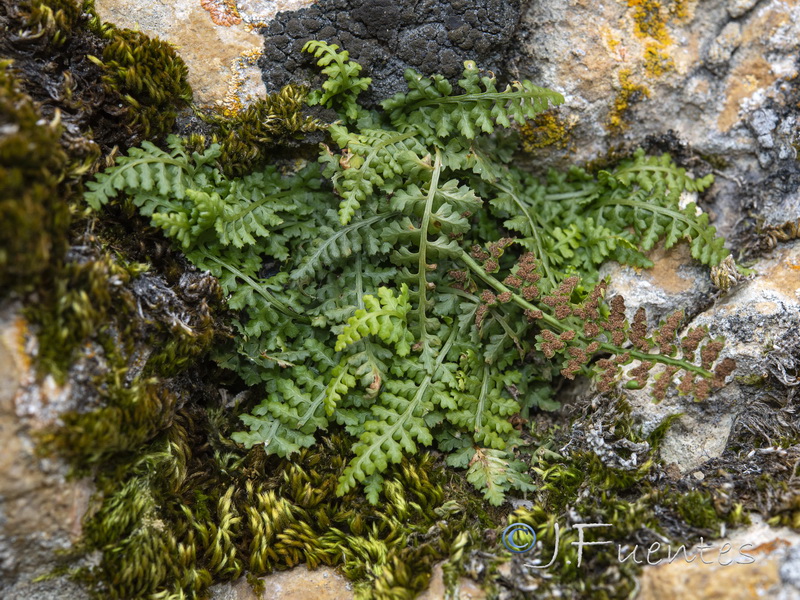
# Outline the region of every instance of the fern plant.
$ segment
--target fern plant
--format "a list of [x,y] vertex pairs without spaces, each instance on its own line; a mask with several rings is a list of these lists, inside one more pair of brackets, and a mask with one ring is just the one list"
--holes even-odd
[[679,338],[681,315],[673,315],[649,333],[641,310],[629,325],[621,297],[604,300],[605,283],[597,280],[597,267],[607,259],[647,267],[646,252],[658,241],[691,243],[693,257],[713,266],[726,256],[721,240],[693,204],[680,207],[681,194],[707,189],[712,179],[694,179],[668,159],[637,154],[614,169],[593,174],[577,168],[540,179],[512,164],[516,141],[513,128],[563,100],[559,94],[521,81],[500,89],[495,79],[467,61],[457,91],[445,78],[406,71],[408,91],[383,101],[380,110],[365,110],[357,97],[370,83],[344,52],[323,42],[310,42],[307,47],[329,78],[308,101],[338,110],[339,120],[329,127],[330,144],[322,147],[319,162],[287,176],[270,167],[239,178],[228,178],[215,165],[219,146],[189,154],[180,138],[171,137],[166,152],[150,144],[133,150],[90,184],[86,200],[96,209],[120,193],[182,246],[191,262],[219,277],[231,309],[238,311],[236,350],[217,359],[261,391],[261,403],[240,418],[247,429],[234,435],[236,442],[285,457],[315,443],[317,433],[336,423],[356,438],[352,458],[339,477],[338,494],[347,494],[361,484],[371,502],[377,502],[387,467],[424,446],[434,446],[496,505],[510,492],[533,489],[526,466],[515,453],[524,440],[511,417],[558,406],[553,397],[559,378],[595,373],[600,390],[609,390],[621,378],[628,387],[649,387],[658,399],[672,386],[701,400],[734,369],[730,360],[718,361],[722,344],[696,329]]

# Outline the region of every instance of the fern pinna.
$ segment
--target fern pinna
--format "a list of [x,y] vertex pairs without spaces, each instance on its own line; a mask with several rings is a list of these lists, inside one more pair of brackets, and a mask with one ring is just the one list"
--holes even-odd
[[[328,79],[307,101],[337,110],[340,119],[329,127],[330,145],[323,145],[319,162],[287,176],[270,167],[237,179],[227,178],[217,164],[218,146],[189,154],[180,138],[170,137],[166,152],[148,144],[132,151],[90,184],[86,199],[96,209],[120,192],[180,245],[194,264],[217,275],[236,314],[237,350],[218,359],[262,392],[260,404],[240,418],[247,428],[233,437],[244,446],[262,445],[268,453],[286,456],[315,443],[317,433],[336,423],[356,438],[352,458],[339,479],[338,493],[346,494],[362,483],[370,500],[377,502],[387,466],[424,447],[435,446],[497,505],[509,491],[533,489],[526,465],[514,456],[523,439],[511,416],[557,407],[552,395],[557,378],[596,373],[599,389],[608,390],[622,377],[628,387],[650,387],[658,400],[672,387],[701,399],[732,372],[732,361],[719,359],[722,344],[696,329],[679,336],[681,315],[672,315],[655,331],[648,331],[641,310],[629,325],[621,298],[604,299],[605,282],[597,282],[597,267],[607,259],[647,267],[646,251],[663,239],[667,247],[685,239],[698,260],[712,266],[726,256],[721,240],[693,204],[680,207],[681,194],[708,188],[711,178],[693,179],[668,158],[637,153],[611,170],[592,174],[577,168],[540,179],[514,166],[515,138],[512,127],[563,101],[559,94],[521,81],[500,89],[495,79],[467,61],[457,91],[445,78],[406,71],[408,90],[384,101],[380,110],[365,110],[356,99],[370,82],[336,45],[308,42]],[[276,274],[264,276],[267,264],[278,265]]]

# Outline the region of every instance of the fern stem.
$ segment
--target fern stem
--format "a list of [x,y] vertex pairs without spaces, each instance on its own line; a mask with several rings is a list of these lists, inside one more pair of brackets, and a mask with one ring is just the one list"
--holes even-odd
[[418,271],[419,291],[419,304],[418,309],[420,329],[420,340],[426,343],[427,333],[426,305],[427,301],[427,281],[426,277],[427,267],[426,259],[428,230],[430,223],[433,203],[438,187],[442,163],[440,150],[436,149],[435,161],[421,224],[420,235]]
[[204,249],[197,250],[206,258],[208,258],[244,281],[263,297],[268,303],[280,312],[287,316],[304,323],[311,323],[310,318],[296,312],[274,296],[252,278],[240,270],[215,257]]
[[[530,225],[533,236],[537,249],[537,257],[540,258],[545,277],[553,288],[556,286],[555,278],[550,267],[549,259],[544,249],[537,226],[528,208],[525,204],[519,197],[515,190],[510,189],[502,185],[495,183],[495,187],[509,195],[517,206],[523,213]],[[536,220],[539,225],[543,226],[537,213]]]
[[542,100],[549,100],[561,95],[542,88],[536,91],[528,91],[523,89],[518,91],[485,92],[456,95],[425,99],[408,106],[406,110],[411,111],[424,106],[429,106],[439,104],[461,104],[467,102],[478,102],[483,100],[500,101],[506,102],[510,100],[519,99]]

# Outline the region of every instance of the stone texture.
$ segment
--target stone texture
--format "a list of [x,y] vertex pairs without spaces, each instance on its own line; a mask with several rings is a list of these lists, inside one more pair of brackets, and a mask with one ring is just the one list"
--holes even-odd
[[[800,534],[786,528],[773,529],[764,524],[758,517],[754,517],[754,524],[747,528],[733,532],[728,536],[713,542],[713,548],[703,552],[703,557],[708,564],[702,563],[695,546],[689,554],[689,558],[696,556],[692,563],[684,562],[683,557],[671,563],[645,567],[640,582],[641,590],[637,600],[660,600],[664,598],[702,598],[706,600],[749,600],[755,598],[769,598],[779,600],[797,600],[800,596],[800,588],[795,577],[800,570]],[[751,556],[754,562],[747,564],[749,560],[740,551]],[[720,555],[726,544],[731,545]]]
[[[28,338],[25,322],[18,314],[17,308],[6,305],[0,312],[0,446],[3,450],[0,456],[0,595],[4,598],[35,598],[56,597],[45,593],[55,582],[34,584],[30,581],[65,562],[54,553],[68,549],[80,537],[82,520],[93,489],[87,480],[67,480],[67,467],[58,460],[38,458],[32,433],[50,424],[57,413],[51,406],[57,405],[60,392],[54,385],[35,386],[32,369],[25,348]],[[65,584],[57,597],[70,600],[82,598],[86,595],[79,587]]]
[[[322,566],[310,571],[304,564],[293,569],[279,572],[259,578],[264,587],[261,592],[255,592],[244,576],[235,582],[216,585],[211,588],[211,600],[352,600],[354,596],[351,584],[333,568]],[[465,577],[459,579],[457,589],[452,596],[447,596],[443,575],[442,564],[438,563],[434,568],[428,589],[418,596],[418,600],[484,600],[487,596],[477,583]]]
[[520,16],[518,0],[428,0],[423,3],[412,0],[321,0],[309,8],[278,15],[265,30],[265,54],[260,62],[268,89],[275,89],[299,78],[317,78],[317,70],[308,68],[313,62],[300,51],[306,41],[316,39],[338,44],[365,68],[363,74],[372,77],[371,91],[364,95],[366,100],[376,102],[406,89],[403,72],[410,67],[426,74],[441,73],[455,83],[463,71],[463,60],[475,60],[481,67],[501,73],[507,73],[506,60]]
[[[738,1],[715,0],[683,3],[683,17],[676,2],[623,2],[600,0],[596,2],[527,2],[519,29],[519,55],[512,61],[519,76],[564,93],[567,104],[558,110],[572,125],[569,143],[563,151],[546,148],[534,157],[535,162],[563,164],[592,160],[621,144],[633,147],[644,144],[650,151],[675,150],[670,131],[700,155],[722,159],[715,168],[718,176],[709,199],[718,230],[729,236],[742,224],[743,206],[756,211],[770,222],[800,217],[797,193],[799,166],[795,159],[797,136],[794,113],[798,99],[797,60],[800,31],[800,6],[793,0]],[[626,96],[624,73],[630,85],[645,86],[650,94],[632,93],[621,116],[627,126],[618,131],[609,126],[614,105]],[[696,160],[686,166],[700,166]]]
[[260,578],[259,581],[263,583],[263,590],[258,594],[244,577],[234,582],[212,586],[211,591],[211,600],[352,600],[354,596],[350,584],[336,570],[323,566],[311,571],[303,564],[291,570],[279,572]]
[[487,596],[486,592],[475,582],[470,579],[463,577],[459,578],[456,589],[451,596],[447,596],[445,587],[442,567],[442,563],[439,563],[434,566],[430,583],[428,589],[418,596],[418,600],[443,600],[446,598],[449,600],[484,600]]
[[613,262],[607,263],[601,267],[600,278],[611,277],[607,297],[619,294],[626,298],[626,315],[631,322],[638,307],[643,307],[647,310],[648,323],[652,326],[676,310],[692,311],[697,310],[710,302],[714,291],[709,275],[709,270],[692,260],[688,246],[683,243],[666,250],[660,245],[647,256],[655,263],[652,269],[638,269]]

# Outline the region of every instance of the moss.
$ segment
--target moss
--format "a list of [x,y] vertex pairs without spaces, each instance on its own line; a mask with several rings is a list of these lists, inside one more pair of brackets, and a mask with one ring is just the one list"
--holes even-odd
[[632,82],[632,72],[628,69],[623,69],[618,73],[619,90],[616,96],[609,115],[608,128],[612,133],[621,133],[627,126],[625,119],[626,114],[632,105],[650,96],[650,90],[644,85]]
[[677,501],[677,510],[681,517],[691,526],[706,529],[715,529],[721,520],[714,508],[710,494],[696,490],[680,496]]
[[[200,598],[212,581],[236,578],[246,569],[255,576],[304,562],[312,568],[320,564],[339,565],[348,577],[358,582],[356,596],[362,598],[413,598],[427,585],[434,562],[448,556],[450,546],[465,526],[465,515],[455,503],[445,503],[440,470],[431,471],[431,457],[398,466],[388,477],[385,504],[375,509],[355,493],[339,499],[334,494],[336,479],[344,467],[349,438],[334,434],[321,449],[303,451],[293,461],[268,459],[259,448],[244,455],[235,448],[199,446],[197,440],[207,426],[203,411],[178,412],[175,425],[128,464],[122,485],[108,478],[102,505],[86,522],[85,549],[105,549],[100,566],[83,570],[75,576],[95,585],[99,596],[107,598],[138,598],[156,594],[183,594]],[[466,542],[462,535],[458,545],[462,551]]]
[[148,139],[161,137],[173,128],[179,107],[188,105],[193,95],[187,80],[188,70],[172,46],[158,39],[149,38],[140,32],[113,28],[105,33],[108,43],[103,50],[102,60],[89,57],[104,70],[103,81],[109,90],[118,94],[120,99],[126,106],[124,116],[128,127],[138,135]]
[[[11,9],[6,3],[0,7],[0,28],[14,33],[0,39],[0,53],[15,60],[15,68],[26,92],[48,108],[44,115],[49,120],[58,108],[66,124],[72,129],[67,148],[71,157],[81,158],[84,172],[94,169],[100,156],[138,143],[143,138],[162,136],[173,127],[177,111],[191,101],[191,91],[186,80],[186,67],[170,45],[137,32],[119,28],[99,20],[91,0],[77,3],[72,0],[28,0]],[[43,60],[52,65],[51,69],[41,70]]]
[[77,359],[76,353],[95,333],[104,337],[110,324],[109,313],[112,309],[125,320],[134,308],[131,296],[123,292],[121,286],[130,281],[130,273],[107,255],[97,260],[82,263],[68,262],[55,277],[52,287],[40,301],[27,309],[27,317],[37,325],[39,343],[38,362],[40,373],[54,374],[58,382],[64,382],[69,366]]
[[742,385],[753,386],[763,386],[767,384],[767,379],[765,376],[756,374],[751,374],[746,376],[735,376],[734,379],[736,382]]
[[218,160],[221,170],[230,176],[241,176],[263,165],[279,146],[284,153],[288,144],[310,132],[321,130],[325,127],[320,121],[303,114],[308,89],[302,86],[288,85],[279,92],[260,98],[245,108],[229,114],[213,112],[202,113],[201,117],[211,126],[206,135],[194,135],[189,138],[189,146],[199,149],[213,143],[221,144],[221,154]]
[[525,123],[520,129],[522,143],[522,147],[525,152],[534,152],[535,150],[551,146],[561,147],[565,146],[570,127],[567,125],[566,121],[553,111],[547,111],[540,114],[534,119]]
[[68,159],[60,144],[62,130],[57,119],[50,121],[43,119],[39,108],[22,90],[7,61],[0,61],[0,191],[0,290],[4,293],[13,289],[29,291],[37,286],[51,263],[59,261],[65,250],[69,220],[68,206],[64,198],[70,188],[64,180],[68,164]]

